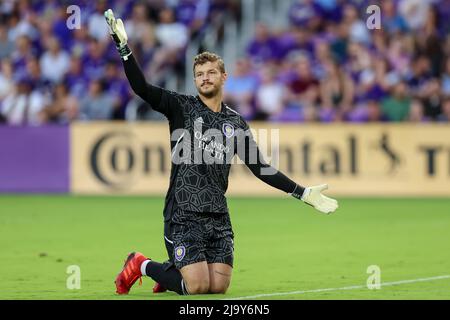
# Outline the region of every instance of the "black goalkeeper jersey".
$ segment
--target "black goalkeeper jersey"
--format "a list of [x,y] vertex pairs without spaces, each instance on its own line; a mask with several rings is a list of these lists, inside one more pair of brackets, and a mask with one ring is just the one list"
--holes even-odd
[[272,174],[264,174],[262,168],[271,168],[263,159],[244,119],[236,112],[223,103],[220,112],[215,112],[208,108],[198,96],[186,95],[166,90],[147,83],[133,55],[124,62],[125,72],[133,90],[155,110],[165,115],[168,119],[171,136],[172,163],[169,188],[166,197],[164,214],[167,218],[176,207],[186,211],[210,213],[228,213],[228,208],[225,196],[231,164],[231,160],[236,154],[258,178],[274,187],[289,193],[295,191],[297,184],[278,171],[274,169]]

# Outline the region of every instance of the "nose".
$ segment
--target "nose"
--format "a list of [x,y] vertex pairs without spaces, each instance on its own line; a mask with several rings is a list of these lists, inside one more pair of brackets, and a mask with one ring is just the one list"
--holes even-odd
[[201,80],[204,82],[208,82],[210,78],[208,74],[207,73],[201,76]]

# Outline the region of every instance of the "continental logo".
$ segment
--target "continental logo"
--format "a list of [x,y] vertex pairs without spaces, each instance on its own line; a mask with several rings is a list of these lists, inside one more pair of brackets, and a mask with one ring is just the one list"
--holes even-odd
[[132,185],[138,179],[157,171],[163,174],[167,173],[169,168],[167,162],[169,156],[164,146],[159,144],[150,144],[140,143],[134,134],[128,132],[108,132],[95,140],[90,151],[89,162],[92,173],[98,181],[107,186],[113,188],[122,189]]
[[[118,132],[114,131],[103,134],[95,140],[90,150],[89,162],[91,171],[97,180],[108,187],[120,189],[130,186],[138,179],[143,179],[155,174],[163,175],[169,174],[171,153],[167,145],[156,143],[146,143],[141,141],[131,132]],[[275,157],[272,149],[272,158],[279,159],[279,169],[289,175],[299,175],[303,176],[318,175],[325,177],[330,176],[356,176],[361,174],[361,163],[359,159],[360,147],[357,136],[350,134],[340,147],[331,143],[318,146],[314,140],[305,140],[296,146],[281,144],[279,148],[279,156]],[[400,153],[393,148],[387,134],[382,134],[370,147],[383,158],[379,163],[380,173],[390,175],[401,167]],[[246,170],[238,170],[232,170],[231,174],[251,174]]]

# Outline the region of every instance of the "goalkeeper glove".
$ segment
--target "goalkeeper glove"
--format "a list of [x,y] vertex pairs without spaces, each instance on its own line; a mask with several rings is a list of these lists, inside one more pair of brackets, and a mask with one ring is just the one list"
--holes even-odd
[[131,52],[127,44],[128,39],[123,22],[120,18],[116,19],[112,10],[108,9],[104,14],[104,15],[109,27],[110,34],[116,45],[116,47],[122,59],[126,61]]
[[305,188],[303,194],[296,193],[297,187],[291,195],[314,207],[314,208],[323,213],[329,214],[334,212],[338,207],[338,202],[334,199],[328,197],[322,194],[322,191],[327,190],[329,186],[326,184],[310,187]]

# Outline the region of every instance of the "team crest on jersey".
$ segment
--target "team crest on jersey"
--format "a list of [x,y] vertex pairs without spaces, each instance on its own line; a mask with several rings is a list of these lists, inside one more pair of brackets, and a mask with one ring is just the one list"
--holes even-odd
[[228,138],[231,138],[233,136],[235,131],[233,126],[232,125],[228,123],[224,123],[223,126],[223,131],[224,135]]
[[181,261],[184,258],[186,251],[184,246],[180,246],[176,248],[175,249],[175,257],[177,261]]

